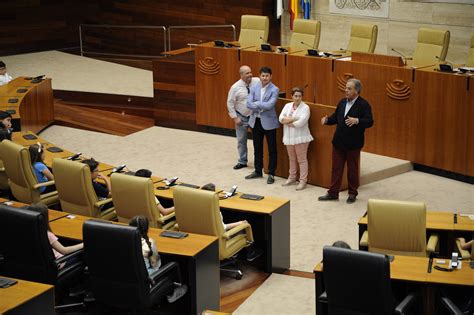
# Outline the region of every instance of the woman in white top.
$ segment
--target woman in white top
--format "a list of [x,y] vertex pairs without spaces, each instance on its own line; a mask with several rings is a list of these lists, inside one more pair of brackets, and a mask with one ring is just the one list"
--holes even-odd
[[296,190],[303,190],[306,186],[308,171],[308,165],[307,154],[309,143],[313,140],[308,127],[308,121],[310,117],[310,111],[309,106],[302,101],[303,93],[303,89],[298,87],[292,88],[292,96],[293,102],[286,104],[279,117],[279,121],[283,124],[283,142],[286,146],[289,158],[289,176],[287,180],[283,185],[284,186],[295,184],[297,180],[297,176],[298,164],[299,166],[299,183]]

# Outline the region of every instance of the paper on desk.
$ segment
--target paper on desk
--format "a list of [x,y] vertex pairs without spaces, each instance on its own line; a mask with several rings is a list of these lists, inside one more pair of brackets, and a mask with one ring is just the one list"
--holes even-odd
[[350,61],[351,59],[351,57],[344,57],[342,58],[338,58],[338,60],[346,61]]
[[474,214],[460,214],[460,216],[468,217],[470,220],[474,220]]

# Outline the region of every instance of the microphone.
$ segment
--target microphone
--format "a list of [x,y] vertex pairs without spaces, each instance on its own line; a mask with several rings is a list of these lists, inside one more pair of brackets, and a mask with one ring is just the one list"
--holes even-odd
[[310,48],[307,51],[309,56],[317,56],[319,57],[318,51],[313,48],[314,47],[308,44],[303,41],[300,41],[300,43]]
[[404,65],[406,65],[406,60],[407,58],[404,54],[397,50],[393,48],[390,49],[399,55],[403,58]]
[[82,153],[80,152],[78,153],[77,153],[67,158],[67,160],[71,160],[74,161],[78,159],[81,155]]
[[453,63],[450,62],[446,60],[442,61],[439,56],[435,56],[435,58],[439,60],[440,62],[444,62],[439,64],[439,70],[442,72],[453,72]]

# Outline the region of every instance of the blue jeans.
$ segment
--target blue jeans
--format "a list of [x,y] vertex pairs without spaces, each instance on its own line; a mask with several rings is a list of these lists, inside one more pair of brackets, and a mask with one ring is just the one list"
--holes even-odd
[[249,117],[242,116],[241,114],[237,113],[237,117],[239,117],[241,121],[241,125],[235,125],[236,134],[237,142],[237,146],[239,157],[238,163],[242,164],[247,165],[248,161],[247,154],[248,156],[247,141],[247,133]]

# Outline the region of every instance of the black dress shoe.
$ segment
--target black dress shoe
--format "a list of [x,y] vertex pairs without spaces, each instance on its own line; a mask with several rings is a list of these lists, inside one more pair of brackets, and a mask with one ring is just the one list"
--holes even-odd
[[326,201],[337,200],[339,199],[338,196],[330,195],[331,194],[326,194],[326,195],[318,197],[318,200],[321,201]]
[[235,170],[237,170],[247,167],[247,164],[243,164],[239,163],[237,164],[232,168]]
[[255,172],[253,172],[250,174],[246,176],[245,175],[245,179],[252,179],[259,178],[263,177],[261,173],[258,173],[254,171]]
[[356,195],[349,194],[349,195],[346,201],[347,204],[351,204],[355,202],[356,200]]
[[270,174],[269,176],[268,174],[267,183],[268,184],[273,184],[275,182],[274,177],[274,176]]

